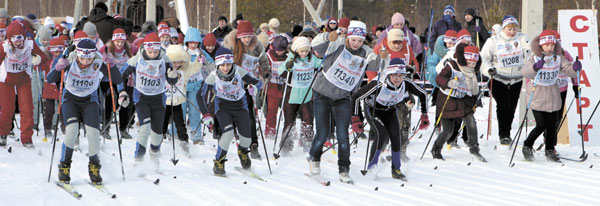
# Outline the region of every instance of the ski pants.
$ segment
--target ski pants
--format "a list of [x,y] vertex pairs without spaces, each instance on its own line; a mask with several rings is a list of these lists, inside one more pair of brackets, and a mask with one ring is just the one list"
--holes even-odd
[[[187,129],[185,124],[184,117],[181,105],[171,106],[172,105],[167,105],[166,107],[163,124],[162,131],[163,134],[166,134],[168,132],[167,130],[169,126],[172,122],[169,120],[172,118],[176,128],[176,132],[179,140],[186,142],[188,141]],[[173,127],[173,125],[170,126]]]
[[150,138],[151,149],[156,152],[160,151],[160,146],[162,142],[163,136],[162,138],[163,125],[165,113],[164,95],[154,96],[150,97],[143,95],[141,95],[139,100],[135,106],[138,119],[140,123],[140,127],[137,140],[136,151],[136,156],[145,154],[148,138]]
[[499,134],[499,138],[510,137],[511,124],[512,124],[515,114],[516,109],[518,104],[520,92],[522,86],[522,82],[520,82],[510,85],[503,84],[503,83],[494,79],[493,81],[492,94],[493,97],[496,102],[496,111],[498,120]]
[[[267,101],[266,116],[265,137],[271,137],[275,136],[276,129],[277,125],[277,121],[278,109],[281,105],[283,90],[285,86],[284,84],[278,84],[269,82],[268,85],[266,97]],[[284,112],[285,114],[285,109]]]
[[403,138],[401,138],[401,133],[400,122],[398,116],[397,109],[385,110],[374,110],[367,105],[365,105],[364,114],[365,112],[365,117],[370,126],[375,138],[371,148],[369,166],[370,167],[377,164],[380,153],[384,148],[387,141],[391,141],[392,157],[392,167],[399,169],[400,167],[400,151],[403,144]]
[[239,110],[232,110],[220,108],[216,113],[216,119],[218,119],[220,128],[223,133],[219,141],[219,147],[215,159],[219,159],[220,155],[223,151],[227,152],[232,140],[234,137],[234,130],[236,127],[238,132],[239,138],[239,147],[243,149],[249,148],[251,141],[250,137],[251,133],[250,115],[248,110],[240,108]]
[[97,155],[100,148],[100,140],[99,136],[100,130],[99,106],[97,102],[92,102],[87,98],[73,98],[73,100],[67,99],[64,100],[61,107],[61,113],[63,116],[63,124],[66,125],[65,136],[62,146],[61,162],[70,162],[71,160],[74,146],[79,133],[79,118],[83,116],[83,121],[87,134],[86,136],[88,140],[88,155],[91,161],[97,160]]
[[[442,118],[441,123],[442,129],[435,142],[433,148],[435,150],[441,150],[444,144],[454,131],[454,126],[457,119],[453,118],[448,119]],[[468,136],[468,140],[467,145],[472,148],[478,148],[477,129],[475,118],[473,113],[470,113],[460,118],[465,124],[465,128],[467,131]]]
[[[33,128],[33,111],[31,81],[29,75],[25,72],[21,72],[19,73],[8,73],[5,82],[0,82],[0,93],[2,96],[0,99],[0,135],[8,135],[12,128],[12,121],[15,110],[15,100],[17,94],[19,97],[18,102],[20,113],[20,121],[21,139],[22,143],[28,143],[32,142]],[[15,87],[16,89],[16,95],[15,92]]]
[[533,130],[532,129],[524,143],[525,146],[533,147],[536,139],[543,133],[545,138],[545,150],[554,150],[557,141],[557,137],[556,132],[557,128],[556,122],[560,114],[557,111],[553,112],[546,112],[542,111],[532,110],[533,115],[536,121],[536,125]]

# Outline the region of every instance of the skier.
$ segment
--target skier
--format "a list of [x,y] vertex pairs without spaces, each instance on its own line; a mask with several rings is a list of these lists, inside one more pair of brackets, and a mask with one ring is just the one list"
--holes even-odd
[[28,148],[33,148],[33,143],[32,139],[33,131],[33,113],[31,81],[31,66],[34,65],[44,64],[49,59],[30,38],[26,38],[26,33],[20,21],[14,21],[8,27],[6,33],[8,41],[5,41],[0,44],[0,60],[3,64],[0,64],[0,93],[4,94],[0,100],[0,146],[5,146],[6,142],[7,136],[11,130],[12,119],[15,111],[15,99],[18,94],[18,103],[20,112],[21,130],[21,141],[23,145]]
[[[435,83],[435,79],[437,75],[436,67],[442,59],[446,54],[450,48],[453,48],[456,42],[457,32],[453,30],[447,30],[443,36],[439,36],[435,44],[436,48],[432,55],[427,58],[427,70],[426,79],[436,88],[439,86]],[[435,105],[438,90],[434,89],[431,97],[432,99],[432,106]]]
[[[359,119],[358,114],[359,113],[358,106],[361,100],[364,100],[365,106],[364,110],[365,116],[372,129],[375,133],[375,142],[373,145],[368,168],[371,169],[378,164],[379,156],[384,148],[387,140],[391,141],[392,147],[392,178],[406,181],[405,177],[400,170],[401,162],[401,156],[406,156],[406,150],[405,146],[408,138],[408,126],[410,119],[401,117],[408,117],[411,109],[414,105],[414,100],[410,99],[412,93],[420,98],[422,125],[428,125],[426,96],[426,92],[409,79],[405,79],[406,69],[404,62],[401,58],[393,58],[380,75],[382,75],[380,81],[372,81],[351,96],[354,104],[353,123],[352,128],[356,133],[360,133],[364,132],[362,123]],[[400,115],[400,110],[397,105],[404,103],[408,110]]]
[[110,77],[116,84],[121,83],[122,79],[117,68],[112,68],[109,72],[106,65],[102,62],[102,58],[96,54],[96,50],[95,41],[86,39],[79,42],[76,49],[77,57],[75,61],[70,62],[66,59],[62,58],[57,62],[55,67],[48,75],[48,82],[57,83],[61,83],[62,77],[61,75],[64,71],[64,88],[61,106],[63,118],[66,127],[60,162],[58,166],[59,171],[58,176],[60,181],[69,185],[70,179],[70,171],[74,145],[79,131],[78,117],[83,115],[83,120],[87,134],[89,150],[88,152],[89,160],[88,170],[91,182],[97,185],[102,185],[102,178],[100,174],[101,165],[98,154],[100,149],[100,143],[99,136],[100,128],[98,115],[99,107],[99,99],[97,91],[103,76],[108,76],[110,71]]
[[541,34],[532,40],[530,48],[533,54],[528,59],[523,68],[523,77],[528,80],[527,87],[527,95],[533,95],[531,101],[530,108],[536,121],[536,126],[529,134],[522,149],[523,154],[526,160],[532,161],[534,157],[533,145],[538,136],[544,133],[545,141],[545,156],[548,161],[560,162],[555,150],[555,146],[557,139],[556,130],[556,120],[563,114],[557,114],[564,102],[561,99],[559,87],[557,83],[559,73],[562,72],[571,78],[577,78],[578,71],[581,71],[582,67],[581,62],[577,60],[573,63],[567,60],[562,52],[562,48],[556,37],[556,32],[551,30],[544,30]]
[[349,128],[352,108],[350,97],[351,93],[357,90],[362,79],[369,60],[374,59],[372,51],[369,47],[363,44],[367,33],[365,23],[358,21],[351,21],[346,35],[342,37],[338,38],[341,32],[337,31],[330,32],[322,36],[324,43],[318,45],[313,48],[326,57],[324,60],[323,72],[319,72],[315,78],[313,88],[313,99],[316,128],[316,135],[312,142],[309,154],[310,171],[311,175],[320,175],[320,163],[323,145],[330,133],[330,119],[334,119],[339,150],[338,155],[338,170],[340,181],[347,183],[353,183],[353,179],[349,176],[350,164],[350,148],[347,129]]
[[431,150],[434,159],[443,159],[441,152],[443,145],[450,137],[454,129],[454,120],[461,119],[465,124],[468,135],[468,143],[470,153],[482,161],[486,161],[479,152],[479,147],[477,137],[477,128],[474,116],[474,106],[478,100],[480,91],[476,75],[477,70],[480,68],[479,50],[474,46],[463,43],[456,45],[456,51],[453,59],[446,63],[445,68],[440,72],[436,78],[436,83],[438,84],[440,91],[437,98],[436,109],[441,118],[442,129],[435,142]]
[[530,48],[527,35],[518,32],[518,22],[516,17],[508,15],[503,18],[502,25],[502,32],[488,39],[483,47],[481,52],[482,64],[482,74],[493,79],[490,84],[492,95],[496,103],[496,111],[498,120],[499,136],[500,143],[505,146],[512,142],[510,135],[511,127],[518,102],[522,84],[522,75],[521,71],[529,53]]
[[[286,94],[284,98],[283,113],[285,118],[283,134],[290,133],[286,141],[287,145],[281,145],[284,153],[290,151],[293,147],[293,143],[292,138],[296,132],[295,131],[296,114],[300,113],[301,125],[299,145],[305,152],[309,152],[314,133],[313,130],[313,105],[311,100],[312,92],[309,87],[314,78],[314,74],[321,65],[322,61],[312,54],[310,42],[307,37],[297,37],[293,42],[291,50],[287,55],[286,63],[278,68],[281,78],[289,79]],[[294,130],[293,134],[287,130]],[[293,76],[288,78],[288,74]]]
[[[59,100],[59,92],[56,84],[48,82],[46,77],[49,73],[51,69],[51,65],[53,61],[48,61],[41,66],[42,70],[46,80],[44,84],[42,95],[43,101],[44,120],[44,124],[45,138],[47,139],[52,138],[52,132],[53,118],[55,113],[55,109],[56,101]],[[65,48],[64,41],[60,38],[55,38],[50,41],[49,51],[51,52],[53,60],[60,57],[63,52]]]
[[[124,77],[133,74],[134,83],[133,102],[135,106],[140,127],[136,144],[135,157],[136,164],[142,162],[146,152],[148,138],[150,137],[150,155],[155,165],[159,166],[160,148],[162,141],[163,124],[165,112],[166,84],[176,84],[178,77],[177,71],[172,69],[171,63],[165,52],[161,47],[160,39],[156,33],[152,32],[144,37],[143,46],[138,53],[127,61],[126,69],[122,72]],[[119,104],[126,107],[129,104],[127,92],[120,90],[119,99]]]
[[272,139],[274,138],[276,131],[277,118],[278,110],[281,104],[284,86],[286,80],[279,75],[278,70],[285,62],[286,58],[286,52],[288,47],[288,43],[285,37],[278,35],[269,46],[269,50],[266,54],[270,64],[271,71],[263,72],[263,78],[269,81],[267,86],[266,97],[267,105],[266,112],[266,116],[265,137]]
[[[252,23],[248,21],[241,20],[236,29],[229,33],[224,39],[223,46],[233,51],[235,64],[246,71],[251,77],[256,78],[260,77],[262,72],[266,72],[270,71],[269,61],[264,53],[265,49],[259,44],[255,34],[254,35]],[[251,158],[256,159],[260,159],[261,157],[258,150],[258,139],[255,114],[253,107],[255,103],[252,97],[256,97],[257,90],[248,85],[245,89],[247,94],[245,97],[248,104],[246,104],[247,108],[250,112],[250,121],[251,137],[252,143],[250,147],[251,153]]]
[[435,47],[435,42],[437,39],[437,37],[443,35],[448,30],[453,30],[457,32],[462,29],[461,24],[456,20],[455,15],[455,10],[453,6],[452,5],[448,5],[444,8],[443,13],[443,18],[434,23],[433,28],[431,28],[431,30],[430,39],[428,43],[429,47],[431,50],[431,52],[434,52],[436,48]]
[[[110,68],[115,68],[121,70],[125,69],[124,67],[126,64],[128,59],[132,57],[132,50],[126,40],[126,31],[120,28],[116,28],[113,32],[111,40],[101,48],[99,51],[102,55],[104,62],[110,66]],[[131,135],[127,131],[128,120],[133,111],[133,105],[128,105],[127,107],[123,107],[119,112],[120,122],[119,128],[122,138],[127,139],[132,139]],[[107,94],[105,97],[105,122],[110,122],[112,113],[112,100],[108,91],[104,87],[105,94]],[[129,96],[132,96],[133,80],[127,77],[124,80],[125,84],[123,85]],[[108,136],[109,126],[104,134],[110,139],[110,134]],[[103,87],[109,86],[108,84]]]
[[[174,70],[177,70],[179,78],[177,82],[173,85],[167,85],[166,100],[165,99],[166,109],[162,130],[163,134],[167,134],[168,125],[170,124],[169,120],[172,116],[175,125],[170,125],[176,127],[177,136],[180,141],[180,145],[183,151],[189,154],[189,147],[187,130],[181,104],[186,102],[186,98],[182,92],[186,91],[187,81],[192,75],[192,74],[199,73],[200,65],[190,63],[190,56],[181,45],[172,45],[167,49],[166,54],[172,64]],[[173,140],[174,141],[175,134],[172,134]]]
[[[209,104],[214,104],[216,118],[219,119],[221,130],[223,132],[222,136],[219,140],[219,145],[215,157],[213,171],[216,176],[225,176],[225,164],[229,146],[234,136],[234,129],[237,129],[239,137],[238,151],[237,152],[243,169],[247,170],[251,170],[251,160],[248,155],[251,143],[250,134],[251,133],[250,114],[252,110],[249,110],[247,104],[251,103],[245,97],[247,93],[244,89],[244,82],[248,84],[253,84],[260,88],[261,82],[250,74],[244,69],[234,64],[234,57],[231,50],[222,47],[217,51],[215,61],[217,69],[209,74],[205,81],[202,89],[196,96],[203,114],[203,124],[207,125],[209,129],[213,126],[213,117],[208,111]],[[215,94],[214,100],[207,102],[203,101],[209,90],[213,90]],[[238,28],[243,27],[243,21]]]

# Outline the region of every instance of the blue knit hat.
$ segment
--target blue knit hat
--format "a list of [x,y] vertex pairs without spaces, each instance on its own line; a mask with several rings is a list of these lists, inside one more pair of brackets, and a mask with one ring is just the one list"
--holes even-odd
[[95,56],[96,49],[96,45],[94,41],[90,39],[82,39],[82,40],[78,42],[76,52],[77,50],[77,55],[78,57],[87,58],[94,58]]
[[511,15],[506,15],[508,16],[504,16],[502,22],[502,28],[506,27],[507,25],[514,24],[519,25],[519,24],[516,17]]
[[216,52],[215,57],[215,62],[216,66],[217,66],[228,63],[231,64],[233,64],[234,60],[232,51],[228,49],[223,47],[219,47]]
[[444,12],[442,13],[445,13],[449,11],[452,15],[453,16],[455,16],[455,10],[453,6],[452,5],[448,5],[444,8]]

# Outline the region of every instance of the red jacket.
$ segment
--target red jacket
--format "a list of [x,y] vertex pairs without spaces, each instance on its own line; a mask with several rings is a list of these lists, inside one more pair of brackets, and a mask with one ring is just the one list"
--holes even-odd
[[[52,99],[59,100],[59,93],[60,93],[56,84],[54,83],[49,83],[45,80],[42,94],[42,98],[45,99]],[[41,65],[41,68],[44,73],[44,77],[46,77],[50,71],[51,67],[52,61],[47,61],[47,62]]]

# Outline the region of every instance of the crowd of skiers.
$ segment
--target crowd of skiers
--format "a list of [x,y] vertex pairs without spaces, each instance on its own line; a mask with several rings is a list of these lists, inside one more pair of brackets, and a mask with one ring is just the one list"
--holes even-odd
[[[323,147],[332,147],[330,138],[337,141],[339,181],[350,183],[350,145],[366,136],[373,146],[368,149],[368,171],[376,167],[383,152],[391,150],[392,178],[407,180],[400,170],[401,162],[407,162],[406,150],[409,140],[410,116],[417,101],[420,114],[416,132],[429,127],[428,100],[435,106],[434,131],[440,131],[430,151],[434,159],[443,159],[441,152],[445,143],[456,146],[459,133],[473,155],[485,162],[479,151],[477,127],[474,114],[486,90],[496,102],[498,137],[501,145],[511,144],[511,127],[522,86],[527,89],[536,126],[529,134],[522,149],[525,160],[533,159],[533,142],[544,132],[546,158],[552,161],[560,161],[555,150],[558,123],[561,119],[569,80],[575,77],[582,68],[581,63],[560,47],[560,34],[552,30],[545,30],[531,41],[519,29],[519,21],[513,16],[506,16],[488,33],[480,16],[472,9],[466,9],[464,26],[458,22],[454,9],[451,5],[444,7],[442,19],[434,23],[425,38],[419,38],[402,14],[396,12],[388,25],[374,25],[370,32],[360,18],[330,18],[319,28],[296,26],[291,33],[279,31],[280,22],[275,17],[257,28],[239,13],[231,26],[223,15],[212,33],[202,34],[195,28],[189,28],[185,34],[167,22],[146,22],[141,27],[128,25],[121,16],[110,17],[110,22],[87,18],[73,26],[65,21],[58,24],[48,17],[42,23],[33,15],[9,17],[6,10],[0,10],[0,91],[3,95],[0,101],[0,145],[4,146],[14,127],[13,120],[17,104],[20,115],[20,140],[25,147],[34,147],[32,137],[41,118],[44,130],[43,142],[63,133],[58,177],[60,181],[69,183],[72,154],[78,147],[80,129],[84,129],[88,141],[89,173],[92,183],[101,184],[99,151],[101,138],[111,139],[110,124],[116,121],[118,112],[117,138],[136,139],[134,156],[136,164],[142,163],[148,150],[152,162],[158,164],[163,141],[169,136],[173,142],[177,138],[183,151],[189,154],[190,140],[194,144],[205,144],[204,133],[210,133],[219,141],[213,169],[215,175],[226,175],[225,164],[232,140],[238,140],[237,151],[243,169],[251,169],[251,159],[260,159],[259,136],[281,142],[276,146],[283,155],[288,155],[296,147],[307,153],[311,176],[319,176]],[[106,16],[107,6],[99,2],[90,13]],[[133,135],[127,132],[131,126],[139,126],[139,131]],[[368,135],[364,134],[364,120],[371,126]],[[429,92],[423,88],[430,85],[434,88]],[[261,117],[266,117],[263,130]]]

